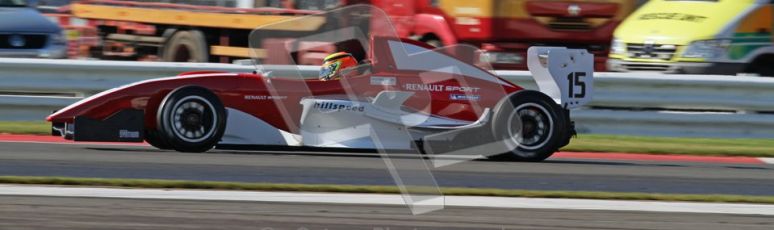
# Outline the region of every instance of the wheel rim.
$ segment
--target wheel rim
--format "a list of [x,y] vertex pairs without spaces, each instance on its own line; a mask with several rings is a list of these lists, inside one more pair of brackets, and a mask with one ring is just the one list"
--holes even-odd
[[[509,116],[508,123],[508,132],[511,142],[524,149],[531,150],[538,149],[544,146],[550,139],[550,137],[553,133],[553,121],[550,116],[548,110],[544,108],[544,107],[534,103],[524,103],[513,110]],[[519,125],[515,125],[514,119],[519,119],[520,121]]]
[[170,122],[175,135],[180,139],[187,142],[192,143],[200,142],[210,137],[216,129],[217,115],[211,103],[202,97],[196,96],[187,96],[176,102],[171,111]]

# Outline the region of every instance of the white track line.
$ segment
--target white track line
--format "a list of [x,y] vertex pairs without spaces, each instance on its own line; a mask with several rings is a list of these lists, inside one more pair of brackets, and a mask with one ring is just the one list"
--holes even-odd
[[757,158],[767,164],[774,164],[774,158]]
[[[381,205],[403,205],[404,201],[400,195],[392,194],[361,194],[339,193],[285,192],[220,191],[216,190],[184,190],[110,188],[84,187],[36,186],[18,185],[0,185],[0,195],[44,196],[63,197],[85,197],[108,198],[189,200],[232,201],[307,203],[350,204]],[[548,209],[591,210],[669,212],[764,215],[774,215],[774,205],[725,203],[666,202],[652,201],[629,201],[607,200],[573,199],[521,198],[469,196],[444,196],[445,205],[463,207],[508,208]]]

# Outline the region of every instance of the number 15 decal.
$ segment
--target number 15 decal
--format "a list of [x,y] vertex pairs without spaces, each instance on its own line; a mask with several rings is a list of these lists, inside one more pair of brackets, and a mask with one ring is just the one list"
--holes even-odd
[[[583,78],[587,76],[585,72],[572,72],[567,76],[568,82],[568,94],[570,98],[585,98],[586,92],[586,84],[583,80]],[[580,92],[576,93],[575,92],[575,86],[580,87]]]

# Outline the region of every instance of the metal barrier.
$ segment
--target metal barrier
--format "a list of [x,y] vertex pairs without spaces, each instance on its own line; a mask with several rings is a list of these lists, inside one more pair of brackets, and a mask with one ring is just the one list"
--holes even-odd
[[[594,99],[588,109],[576,111],[573,115],[580,132],[643,135],[723,137],[774,137],[774,114],[768,113],[774,110],[774,78],[738,76],[682,75],[668,75],[633,73],[596,73]],[[103,61],[68,60],[12,59],[0,58],[0,120],[40,120],[52,111],[63,107],[83,97],[111,88],[140,80],[177,75],[182,72],[208,70],[232,72],[250,72],[254,70],[254,66],[225,64]],[[297,74],[297,68],[304,77],[316,77],[318,68],[314,66],[266,66],[264,71],[272,71],[273,75]],[[537,88],[528,71],[495,71],[498,75],[527,88]]]
[[[768,111],[774,111],[774,78],[743,76],[701,75],[665,75],[650,73],[595,73],[595,81],[592,107],[638,108],[695,111],[759,112]],[[497,74],[512,82],[530,87],[536,87],[528,72],[522,71],[497,71]]]

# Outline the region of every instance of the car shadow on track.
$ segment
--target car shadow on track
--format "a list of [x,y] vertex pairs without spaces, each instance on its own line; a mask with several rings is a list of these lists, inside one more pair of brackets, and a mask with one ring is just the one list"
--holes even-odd
[[[375,151],[362,151],[358,152],[354,151],[339,152],[321,151],[312,151],[272,150],[268,151],[262,150],[211,150],[211,151],[200,153],[183,153],[186,154],[222,154],[245,155],[283,156],[301,156],[324,157],[339,157],[362,158],[380,158],[384,154],[394,159],[417,159],[421,158],[427,160],[433,158],[429,156],[415,152],[405,151],[400,151],[385,153],[379,153]],[[484,158],[476,158],[472,155],[469,161],[484,162],[509,163],[518,164],[525,164],[529,163],[534,164],[546,163],[555,164],[572,164],[595,165],[612,165],[616,166],[629,165],[639,165],[638,163],[622,162],[597,161],[579,160],[554,160],[550,159],[543,162],[520,162],[500,160],[496,160]],[[113,147],[89,147],[85,149],[100,151],[125,152],[149,152],[163,154],[182,154],[173,150],[164,150],[152,148],[135,148]],[[460,160],[458,158],[440,156],[435,159],[451,159]],[[666,166],[680,166],[678,165],[663,165]]]
[[[222,150],[218,149],[200,153],[183,153],[172,150],[163,150],[152,148],[103,147],[87,147],[86,149],[101,151],[126,152],[129,153],[134,152],[138,153],[141,152],[163,154],[220,154],[243,155],[284,156],[332,157],[365,158],[381,158],[383,154],[388,156],[392,159],[423,159],[428,160],[433,158],[416,152],[406,151],[397,151],[386,153],[379,153],[375,151],[313,151],[281,150]],[[773,168],[745,165],[699,164],[691,163],[679,163],[651,162],[599,160],[593,160],[585,159],[581,160],[569,159],[548,159],[542,162],[524,162],[497,160],[471,157],[462,161],[486,162],[504,164],[556,164],[579,165],[620,166],[662,167],[667,168],[704,167],[720,167],[736,169],[757,170],[774,170]],[[440,156],[435,159],[461,160],[458,158],[448,158]]]

